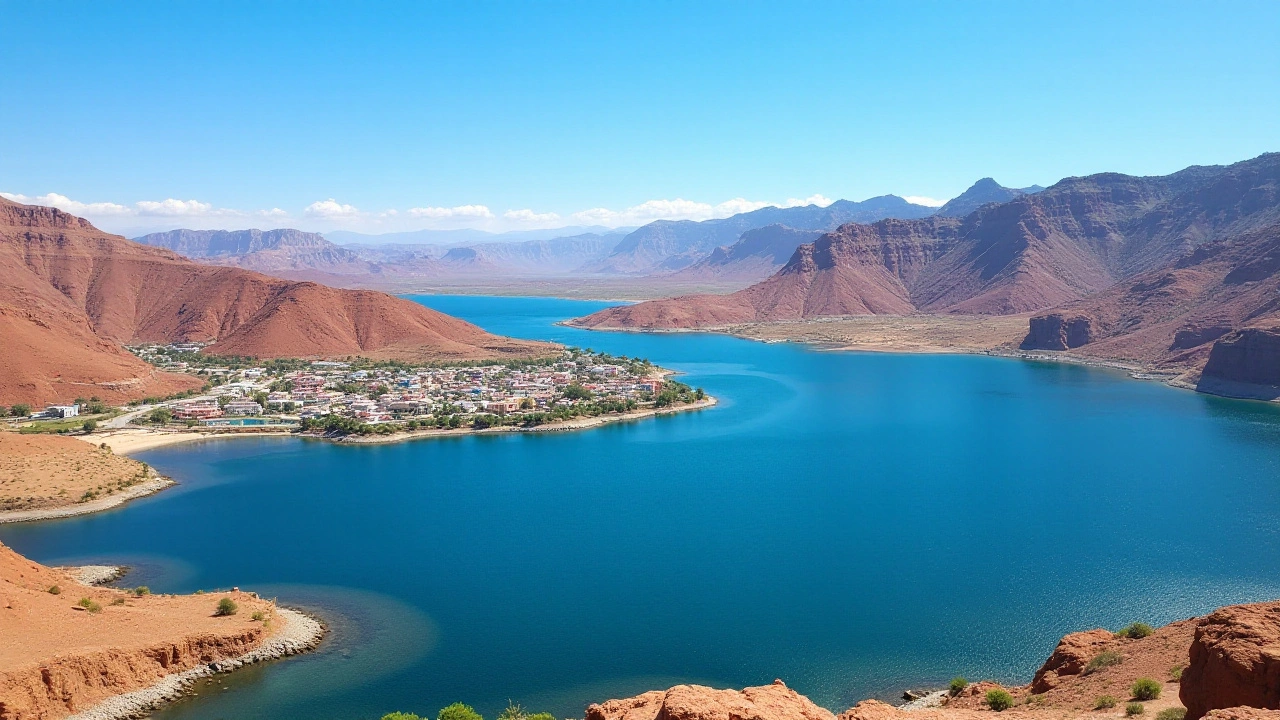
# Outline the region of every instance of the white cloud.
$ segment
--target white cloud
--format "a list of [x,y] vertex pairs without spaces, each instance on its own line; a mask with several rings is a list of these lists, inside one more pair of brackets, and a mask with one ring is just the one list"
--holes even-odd
[[703,220],[721,218],[770,206],[776,203],[735,198],[715,205],[677,198],[673,200],[664,199],[652,200],[618,211],[605,208],[593,208],[574,213],[571,217],[580,222],[615,226],[644,224],[658,219],[673,220]]
[[835,201],[820,194],[815,194],[803,199],[791,198],[787,200],[783,207],[800,207],[812,205],[816,205],[820,207],[827,207]]
[[278,208],[272,208],[268,210],[261,210],[255,211],[254,215],[262,218],[274,220],[281,220],[289,218],[290,214],[285,210]]
[[517,210],[509,210],[503,213],[503,218],[512,221],[532,224],[553,223],[559,220],[560,216],[556,213],[552,212],[544,213],[538,213],[530,209],[521,209]]
[[92,203],[84,203],[73,200],[63,195],[53,193],[32,197],[21,194],[5,193],[0,193],[5,198],[18,203],[51,206],[76,215],[104,215],[119,216],[135,214],[133,209],[126,206],[108,202]]
[[351,219],[361,216],[360,210],[352,205],[339,203],[333,197],[326,200],[313,202],[305,208],[304,214],[309,217],[333,220],[342,220]]
[[421,207],[411,208],[408,212],[409,216],[417,218],[440,219],[487,219],[495,217],[486,205],[463,205],[452,207]]
[[728,217],[736,214],[753,211],[768,206],[774,205],[774,203],[757,201],[750,201],[740,197],[720,203],[713,208],[712,217]]
[[[165,217],[184,216],[202,216],[210,214],[213,209],[213,205],[195,200],[184,201],[170,198],[163,201],[140,201],[136,203],[138,214],[146,216],[161,216]],[[228,211],[220,211],[220,214],[227,214]]]
[[924,196],[905,196],[904,199],[910,203],[931,207],[940,207],[946,203],[946,200],[941,200]]

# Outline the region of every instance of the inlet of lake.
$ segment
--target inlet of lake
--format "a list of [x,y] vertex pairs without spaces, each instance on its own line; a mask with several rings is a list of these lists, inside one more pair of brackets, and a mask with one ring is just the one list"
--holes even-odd
[[836,712],[865,697],[892,698],[908,688],[940,686],[955,675],[1025,683],[1064,632],[1138,622],[1161,624],[1231,603],[1280,598],[1280,409],[1264,403],[1227,400],[1132,379],[1114,370],[990,357],[827,352],[792,344],[765,344],[712,334],[593,333],[554,324],[607,303],[521,298],[423,296],[412,298],[501,334],[549,340],[652,360],[720,399],[717,408],[578,431],[472,436],[358,447],[291,438],[217,440],[150,451],[137,456],[180,482],[162,493],[92,516],[0,528],[0,540],[37,561],[54,564],[123,563],[135,568],[123,582],[176,593],[240,586],[319,613],[333,630],[319,652],[224,675],[154,716],[168,720],[362,720],[397,709],[430,715],[454,700],[470,703],[490,719],[510,700],[564,718],[581,717],[586,704],[687,682],[726,687],[766,684],[778,678]]

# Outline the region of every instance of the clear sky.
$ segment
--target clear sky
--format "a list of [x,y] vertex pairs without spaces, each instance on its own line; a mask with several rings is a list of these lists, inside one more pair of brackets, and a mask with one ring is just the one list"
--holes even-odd
[[0,192],[75,209],[108,228],[296,226],[380,231],[427,227],[523,228],[579,224],[639,224],[657,216],[704,217],[814,197],[860,199],[887,193],[946,200],[985,175],[1014,187],[1103,171],[1159,175],[1193,164],[1229,163],[1280,149],[1280,2],[812,2],[334,3],[40,2],[0,0],[0,131]]

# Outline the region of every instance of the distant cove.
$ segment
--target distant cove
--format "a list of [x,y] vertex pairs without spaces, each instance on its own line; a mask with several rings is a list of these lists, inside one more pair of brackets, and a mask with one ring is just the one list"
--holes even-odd
[[765,344],[719,335],[601,333],[555,325],[609,304],[553,299],[427,296],[411,298],[499,333],[648,358],[721,400],[716,408],[581,431],[456,437],[387,445],[351,446],[280,437],[211,441],[138,454],[179,486],[98,515],[0,528],[0,541],[44,563],[121,562],[136,567],[126,582],[170,593],[237,585],[317,610],[332,621],[333,637],[314,655],[241,671],[153,716],[170,720],[365,719],[396,708],[430,715],[454,700],[469,702],[491,719],[510,699],[564,717],[580,717],[585,704],[687,681],[738,687],[780,679],[836,711],[859,699],[944,682],[955,674],[1024,682],[1064,632],[1141,620],[1156,625],[1232,603],[1280,597],[1280,407],[1184,392],[1097,368],[982,357],[822,352],[791,344]]

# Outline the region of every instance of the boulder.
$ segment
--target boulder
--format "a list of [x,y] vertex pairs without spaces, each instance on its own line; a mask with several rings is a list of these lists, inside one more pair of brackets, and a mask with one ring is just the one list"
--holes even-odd
[[1221,608],[1198,622],[1190,649],[1190,663],[1181,675],[1179,697],[1187,709],[1187,720],[1197,720],[1213,710],[1243,706],[1273,710],[1280,708],[1280,601]]
[[804,696],[787,687],[781,680],[775,680],[771,685],[745,688],[741,690],[721,690],[695,685],[679,685],[664,691],[652,691],[628,699],[614,700],[588,706],[585,720],[835,720],[834,714],[814,704]]
[[1068,676],[1077,676],[1083,673],[1089,662],[1102,651],[1118,648],[1119,644],[1113,632],[1103,629],[1096,629],[1088,631],[1073,633],[1064,636],[1050,656],[1036,673],[1032,681],[1031,692],[1037,694],[1047,692],[1060,684],[1061,678]]
[[1238,707],[1212,710],[1205,715],[1206,720],[1280,720],[1280,711],[1240,706]]

